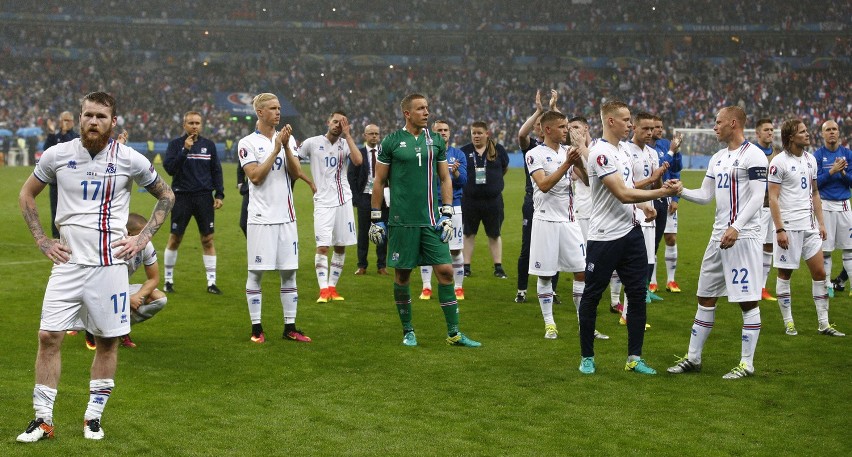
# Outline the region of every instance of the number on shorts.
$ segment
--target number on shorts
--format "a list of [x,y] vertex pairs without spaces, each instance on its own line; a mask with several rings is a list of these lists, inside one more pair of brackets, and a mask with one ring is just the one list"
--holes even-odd
[[[732,284],[748,284],[748,270],[744,268],[738,270],[736,269],[732,269],[733,277]],[[738,281],[738,276],[741,272],[742,276]]]
[[94,188],[92,193],[91,200],[95,200],[97,198],[99,190],[101,186],[101,181],[97,181],[91,180],[93,181],[81,181],[81,185],[83,188],[83,200],[88,200],[88,185],[91,184]]
[[119,294],[112,294],[111,298],[114,308],[114,313],[117,314],[119,313],[118,304],[119,306],[119,297],[121,297],[121,312],[124,313],[126,309],[127,301],[127,292],[123,292]]
[[580,246],[583,258],[584,257],[586,256],[585,249],[585,244],[583,243],[581,243]]
[[348,222],[349,229],[350,233],[354,232],[353,224],[352,222]]
[[296,241],[293,242],[294,250],[294,254],[298,254],[298,242]]

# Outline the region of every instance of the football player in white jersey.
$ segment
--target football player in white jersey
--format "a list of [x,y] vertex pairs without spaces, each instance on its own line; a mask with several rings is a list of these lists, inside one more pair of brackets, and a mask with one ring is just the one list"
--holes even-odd
[[800,119],[789,119],[782,124],[781,135],[784,152],[775,156],[770,164],[768,177],[769,185],[769,202],[775,229],[774,263],[778,272],[776,282],[776,294],[787,335],[797,335],[792,315],[790,280],[793,270],[797,269],[803,257],[812,276],[812,295],[816,307],[820,334],[832,336],[846,336],[829,323],[828,310],[829,306],[825,271],[821,247],[826,235],[821,202],[816,184],[817,174],[817,162],[813,155],[804,150],[811,144],[808,129]]
[[280,296],[284,317],[283,339],[310,343],[310,338],[296,328],[297,298],[296,271],[298,267],[298,238],[295,209],[291,182],[303,175],[297,157],[290,146],[291,127],[287,124],[279,131],[274,130],[280,120],[281,105],[276,95],[269,93],[261,93],[252,102],[258,118],[257,130],[238,142],[238,156],[249,182],[249,201],[247,227],[247,252],[248,274],[246,285],[246,295],[252,327],[251,342],[265,343],[265,335],[261,322],[262,299],[261,280],[263,272],[269,270],[278,270],[280,275]]
[[596,370],[594,355],[595,326],[598,303],[611,278],[613,271],[617,272],[625,288],[628,299],[633,306],[629,307],[627,324],[628,338],[628,357],[624,370],[645,374],[656,374],[655,370],[647,365],[641,357],[644,339],[646,315],[645,293],[647,285],[647,252],[633,206],[638,203],[643,209],[644,220],[652,219],[657,215],[649,200],[674,195],[682,189],[678,181],[668,181],[660,189],[646,190],[633,188],[633,167],[628,153],[616,145],[626,137],[632,126],[630,112],[626,104],[612,99],[601,106],[602,138],[592,142],[588,157],[587,166],[592,198],[592,209],[586,253],[585,285],[579,311],[581,360],[579,370],[584,374],[593,374]]
[[716,117],[714,129],[718,140],[726,145],[711,158],[701,189],[684,189],[681,198],[704,205],[716,199],[715,219],[711,236],[702,261],[697,290],[698,307],[692,328],[688,353],[667,371],[676,374],[700,370],[703,347],[714,324],[716,303],[719,296],[727,296],[729,301],[740,305],[743,318],[740,363],[722,377],[726,379],[743,378],[754,374],[753,358],[761,327],[761,320],[758,302],[761,298],[762,280],[762,231],[760,223],[760,211],[766,186],[767,158],[757,146],[746,141],[744,135],[745,111],[736,105],[720,109]]
[[[53,437],[53,411],[61,369],[61,345],[66,332],[80,322],[95,336],[96,348],[91,370],[90,395],[84,418],[83,432],[86,439],[102,439],[105,433],[99,422],[114,385],[119,337],[130,332],[130,310],[128,306],[128,270],[125,262],[142,251],[165,220],[174,203],[174,194],[144,155],[110,138],[117,121],[115,99],[107,93],[93,92],[82,99],[80,121],[81,137],[52,147],[45,151],[32,174],[24,184],[19,195],[19,203],[25,220],[41,252],[54,263],[45,292],[39,330],[39,346],[35,370],[35,386],[32,394],[35,418],[17,438],[18,442],[33,442]],[[126,225],[133,182],[144,188],[158,200],[150,220],[137,236],[127,236]],[[35,198],[50,182],[59,186],[56,222],[60,232],[60,240],[47,238],[41,225]]]
[[[569,152],[564,144],[567,139],[569,130],[566,115],[552,110],[543,114],[540,119],[543,142],[524,155],[533,185],[534,220],[532,228],[529,267],[529,274],[537,275],[537,293],[545,325],[545,339],[556,339],[558,334],[553,314],[553,294],[551,279],[559,270],[574,273],[573,296],[575,306],[578,310],[585,284],[585,240],[580,226],[575,217],[571,173],[576,173],[580,180],[589,183],[582,157],[588,153],[584,134],[578,129],[571,130],[573,146]],[[603,339],[609,338],[596,331],[596,337]]]
[[[344,112],[336,111],[327,118],[328,133],[306,139],[299,148],[299,157],[309,160],[312,174],[317,190],[314,196],[314,227],[316,244],[315,265],[316,275],[320,291],[317,303],[325,303],[331,300],[338,301],[345,300],[337,292],[336,287],[344,267],[346,246],[357,244],[354,215],[352,203],[352,194],[347,177],[348,159],[355,166],[362,164],[362,157],[359,149],[351,136],[351,128]],[[329,268],[328,252],[330,246],[334,246],[330,267]]]
[[[662,176],[668,168],[667,162],[660,166],[656,151],[649,145],[653,143],[654,121],[654,116],[646,112],[640,112],[635,115],[633,136],[631,140],[623,143],[631,158],[633,169],[634,187],[638,189],[653,189],[662,187]],[[656,263],[656,252],[654,248],[654,242],[656,227],[656,219],[645,221],[643,210],[636,208],[636,215],[642,229],[646,247],[648,268],[648,282],[650,282]],[[645,299],[648,304],[652,299],[659,302],[663,299],[647,289]],[[620,324],[626,325],[627,306],[623,306],[621,312]]]
[[[158,289],[159,275],[158,259],[153,243],[149,242],[144,249],[127,262],[128,276],[132,276],[140,267],[144,267],[146,278],[145,283],[129,284],[129,303],[131,310],[131,326],[149,319],[162,310],[167,302],[167,295]],[[143,229],[147,221],[144,217],[136,213],[130,213],[128,217],[127,228],[128,235],[135,236]],[[128,333],[121,338],[121,346],[132,348],[138,346],[131,339]]]

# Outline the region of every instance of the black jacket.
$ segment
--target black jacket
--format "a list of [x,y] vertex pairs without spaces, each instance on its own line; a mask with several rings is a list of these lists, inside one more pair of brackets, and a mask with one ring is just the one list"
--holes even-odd
[[[347,176],[352,194],[353,205],[358,208],[371,210],[371,195],[363,192],[369,180],[368,174],[369,168],[366,162],[372,158],[367,157],[368,153],[366,147],[358,148],[364,159],[361,165],[356,166],[350,161],[347,172]],[[387,208],[383,199],[381,209]]]

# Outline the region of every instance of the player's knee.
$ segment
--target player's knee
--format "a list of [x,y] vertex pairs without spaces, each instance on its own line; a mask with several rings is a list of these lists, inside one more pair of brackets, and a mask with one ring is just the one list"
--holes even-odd
[[57,351],[61,346],[62,341],[64,337],[64,332],[57,332],[42,330],[40,330],[38,334],[39,346],[40,350],[45,351]]

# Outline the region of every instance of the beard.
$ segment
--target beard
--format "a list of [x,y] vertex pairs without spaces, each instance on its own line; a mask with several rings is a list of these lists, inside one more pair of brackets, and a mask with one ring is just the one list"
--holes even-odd
[[89,136],[89,133],[93,131],[97,132],[97,130],[92,128],[84,132],[81,138],[81,142],[84,147],[90,154],[95,155],[105,148],[109,141],[112,133],[112,127],[110,127],[108,131],[93,138]]

